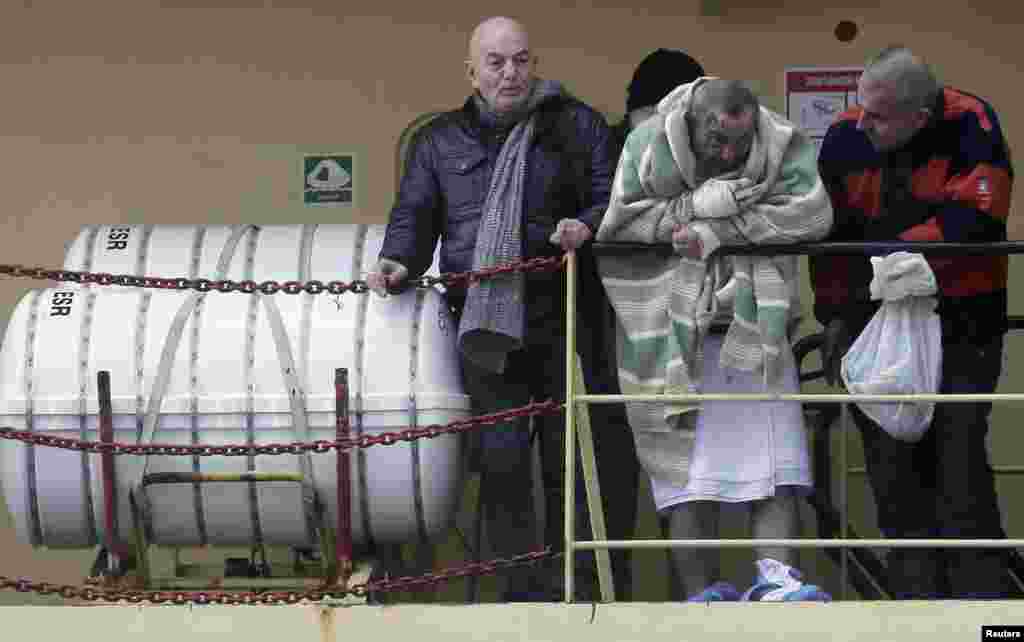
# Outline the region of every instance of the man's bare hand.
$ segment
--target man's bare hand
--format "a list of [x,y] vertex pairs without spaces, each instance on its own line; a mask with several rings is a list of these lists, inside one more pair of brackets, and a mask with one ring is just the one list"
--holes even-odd
[[691,197],[695,216],[700,219],[725,218],[737,215],[751,197],[759,195],[760,191],[749,178],[739,178],[732,180],[710,179],[701,184],[693,193]]
[[737,188],[733,191],[733,195],[736,201],[739,211],[741,212],[759,200],[760,200],[765,191],[766,187],[766,183],[759,183]]
[[559,221],[555,231],[549,239],[551,243],[558,245],[565,251],[576,250],[593,237],[589,227],[577,219],[567,218]]
[[395,261],[388,259],[381,259],[376,266],[374,270],[367,274],[366,281],[371,290],[372,290],[382,298],[387,296],[389,290],[393,290],[398,288],[408,279],[408,269],[403,265]]
[[672,236],[673,244],[676,253],[696,259],[700,259],[703,254],[703,244],[698,234],[688,226],[684,225],[677,225]]

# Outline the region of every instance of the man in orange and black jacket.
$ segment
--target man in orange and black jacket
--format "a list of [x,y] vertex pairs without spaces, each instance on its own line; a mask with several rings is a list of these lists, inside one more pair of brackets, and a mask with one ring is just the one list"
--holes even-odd
[[[889,47],[867,65],[858,86],[859,105],[842,115],[829,129],[820,152],[819,169],[833,202],[836,220],[829,241],[907,241],[992,242],[1006,241],[1013,175],[1009,152],[997,115],[988,102],[962,91],[940,86],[926,64],[905,47]],[[861,432],[881,530],[892,538],[1005,538],[986,446],[991,403],[938,403],[930,429],[919,443],[897,441],[851,404],[852,415]],[[941,393],[994,393],[1001,373],[1004,334],[1007,330],[1007,256],[927,257],[938,281],[943,340]],[[890,583],[897,597],[1003,598],[1011,591],[1003,550],[894,548],[888,557]],[[822,256],[810,260],[815,316],[826,327],[823,357],[828,383],[837,382],[840,360],[876,310],[867,290],[873,273],[868,257]]]

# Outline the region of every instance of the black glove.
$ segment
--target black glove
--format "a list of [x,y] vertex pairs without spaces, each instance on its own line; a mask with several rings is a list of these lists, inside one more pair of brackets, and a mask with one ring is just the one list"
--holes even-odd
[[824,331],[824,340],[821,348],[822,356],[822,364],[826,383],[831,386],[842,382],[840,372],[842,359],[853,343],[853,338],[850,333],[849,325],[841,319],[834,319],[826,327]]

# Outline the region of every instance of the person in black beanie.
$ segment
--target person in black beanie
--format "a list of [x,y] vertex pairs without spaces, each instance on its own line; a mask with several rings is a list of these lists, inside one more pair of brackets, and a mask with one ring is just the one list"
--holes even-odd
[[621,150],[630,131],[653,114],[659,101],[678,86],[691,82],[706,75],[703,66],[687,53],[677,50],[659,48],[646,56],[637,67],[627,88],[626,112],[622,120],[614,129],[616,136],[617,149]]

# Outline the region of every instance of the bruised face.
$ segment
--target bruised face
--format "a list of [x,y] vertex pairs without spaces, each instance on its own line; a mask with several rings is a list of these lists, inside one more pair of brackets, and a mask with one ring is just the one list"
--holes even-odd
[[528,37],[521,25],[511,20],[495,20],[481,24],[474,35],[470,48],[470,59],[467,63],[468,75],[473,87],[481,96],[491,109],[498,113],[505,113],[517,110],[527,102],[533,85],[535,60],[529,49]]
[[867,77],[862,75],[858,88],[858,101],[862,110],[856,126],[864,132],[877,151],[887,151],[903,147],[926,123],[930,114],[929,109],[907,108],[899,103],[896,94],[891,85]]
[[738,117],[712,110],[695,113],[690,121],[693,151],[701,169],[701,173],[709,177],[717,176],[740,169],[747,161],[754,138],[755,130],[755,110],[747,107]]

